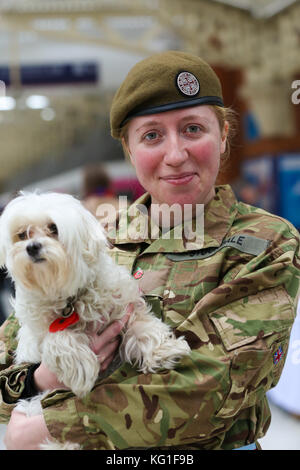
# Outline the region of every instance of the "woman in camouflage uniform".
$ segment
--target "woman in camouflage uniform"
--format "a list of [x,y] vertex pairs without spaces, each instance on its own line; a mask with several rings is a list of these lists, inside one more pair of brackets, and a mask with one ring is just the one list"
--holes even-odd
[[[144,375],[128,364],[123,364],[105,378],[100,377],[93,391],[83,399],[76,398],[41,365],[31,367],[27,364],[10,367],[18,325],[12,315],[2,328],[3,363],[0,381],[2,400],[0,414],[3,422],[9,422],[6,442],[10,448],[37,448],[41,439],[50,436],[62,442],[67,440],[80,443],[83,449],[253,449],[266,432],[270,423],[270,413],[265,393],[278,382],[283,366],[294,316],[299,283],[299,235],[292,225],[279,217],[237,201],[229,186],[215,186],[221,160],[227,151],[230,132],[230,120],[224,107],[220,83],[212,69],[198,57],[183,53],[170,51],[142,61],[131,70],[114,98],[111,113],[112,136],[120,139],[136,170],[138,178],[147,191],[126,213],[120,215],[116,231],[109,235],[114,246],[111,253],[116,262],[126,266],[133,274],[156,314],[173,327],[177,335],[184,335],[192,350],[190,356],[182,359],[174,370]],[[12,411],[17,398],[49,387],[54,390],[43,401],[43,417],[27,418]],[[107,342],[117,335],[123,325],[111,325],[93,344],[106,368],[116,348],[116,340],[107,347]],[[185,204],[191,208],[189,223],[179,223],[174,214],[171,227],[166,225],[164,216],[174,204],[183,209]],[[204,205],[204,213],[197,212],[198,205]],[[204,223],[197,226],[198,218]]]

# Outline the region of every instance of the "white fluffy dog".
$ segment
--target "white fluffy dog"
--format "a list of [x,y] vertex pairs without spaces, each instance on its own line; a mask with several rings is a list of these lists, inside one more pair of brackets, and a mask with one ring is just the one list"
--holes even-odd
[[[113,321],[122,317],[128,305],[132,304],[133,310],[124,332],[119,352],[122,360],[137,366],[142,373],[153,372],[161,368],[171,369],[181,356],[189,354],[189,346],[182,337],[176,338],[170,328],[151,313],[139,291],[138,285],[125,268],[116,265],[109,256],[105,234],[99,222],[78,200],[67,194],[49,193],[22,193],[7,205],[0,219],[0,264],[5,265],[15,283],[16,293],[14,301],[15,314],[21,326],[18,335],[18,344],[15,356],[15,363],[31,362],[36,363],[43,361],[59,380],[72,390],[75,395],[82,397],[92,389],[100,370],[99,360],[89,346],[90,338],[88,331],[103,329]],[[26,412],[32,414],[42,412],[39,405],[36,410]]]

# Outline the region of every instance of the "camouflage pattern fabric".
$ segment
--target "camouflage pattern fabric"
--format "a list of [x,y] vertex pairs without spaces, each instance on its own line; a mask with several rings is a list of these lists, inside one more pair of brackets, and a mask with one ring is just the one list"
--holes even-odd
[[[156,314],[173,327],[177,335],[184,335],[192,349],[191,355],[181,360],[175,370],[143,375],[128,364],[123,364],[107,377],[98,381],[92,392],[82,399],[75,398],[71,392],[55,390],[42,401],[45,420],[52,436],[62,441],[68,440],[80,443],[83,449],[169,448],[184,449],[233,449],[251,443],[264,436],[270,424],[270,413],[265,393],[278,382],[284,364],[291,330],[295,315],[300,275],[299,234],[291,224],[279,217],[237,201],[230,186],[217,186],[215,198],[206,206],[204,217],[205,229],[203,245],[181,239],[142,239],[124,236],[125,225],[131,217],[127,213],[120,217],[119,226],[111,253],[116,262],[127,267],[133,274],[138,272],[137,281]],[[21,386],[17,379],[27,366],[3,370],[0,375],[1,397],[0,415],[3,422],[7,418]],[[12,349],[17,326],[12,316],[3,328],[1,340]],[[135,205],[149,203],[149,195],[144,195]]]

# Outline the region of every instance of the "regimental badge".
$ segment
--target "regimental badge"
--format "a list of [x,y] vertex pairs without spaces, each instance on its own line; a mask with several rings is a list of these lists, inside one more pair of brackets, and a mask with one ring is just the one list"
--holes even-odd
[[186,71],[179,73],[177,77],[177,85],[179,89],[184,95],[189,96],[194,96],[199,93],[200,87],[199,82],[195,76],[191,73]]
[[273,362],[275,365],[279,363],[283,357],[284,355],[281,345],[276,351],[273,356]]

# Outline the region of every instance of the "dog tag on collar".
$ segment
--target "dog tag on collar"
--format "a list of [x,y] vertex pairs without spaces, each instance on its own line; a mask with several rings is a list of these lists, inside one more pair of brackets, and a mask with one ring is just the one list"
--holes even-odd
[[77,312],[73,311],[68,317],[60,317],[55,320],[50,324],[49,328],[49,332],[54,333],[58,331],[61,331],[70,326],[78,322],[79,320],[79,316]]

